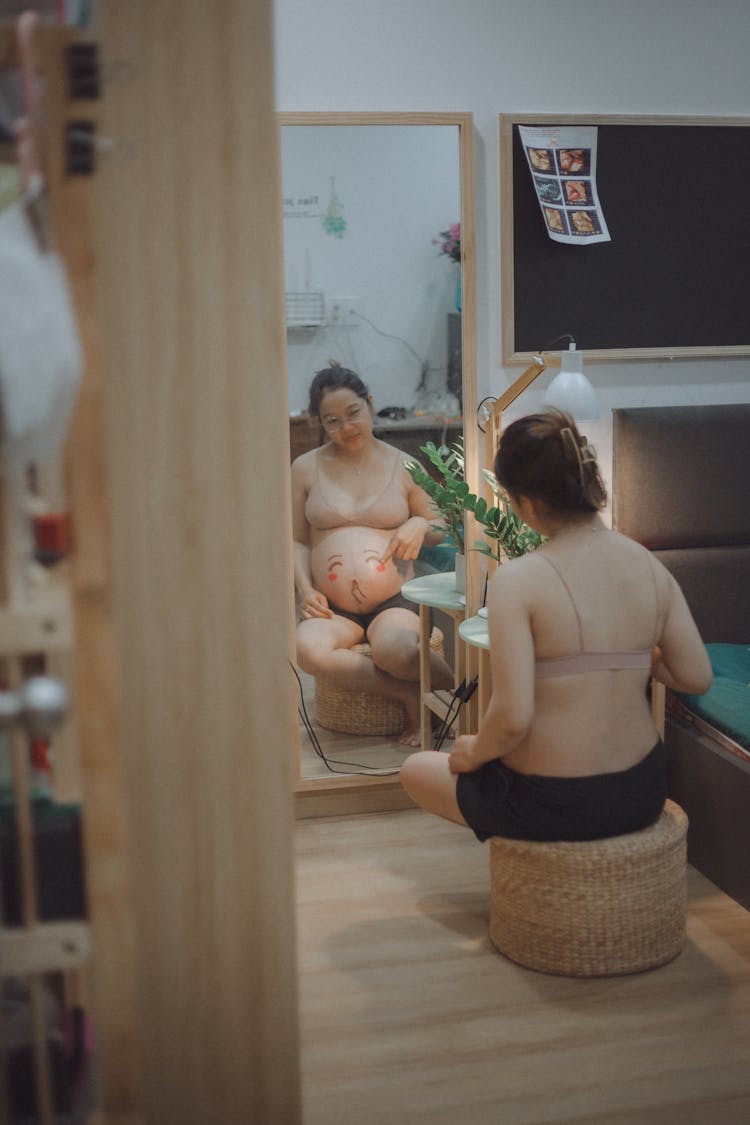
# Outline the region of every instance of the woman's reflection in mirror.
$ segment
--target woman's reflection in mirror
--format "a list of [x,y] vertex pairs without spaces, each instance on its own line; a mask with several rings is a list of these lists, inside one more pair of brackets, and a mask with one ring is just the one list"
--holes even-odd
[[[298,598],[297,659],[300,667],[311,676],[326,676],[340,688],[377,694],[401,703],[407,719],[400,741],[407,746],[420,746],[418,610],[401,596],[401,585],[415,574],[414,567],[422,548],[439,542],[444,536],[432,526],[437,522],[428,494],[415,484],[403,466],[410,456],[373,436],[374,403],[366,385],[355,372],[334,362],[314,375],[309,391],[309,415],[319,419],[327,438],[322,446],[300,455],[292,464],[294,578]],[[431,651],[433,688],[452,688],[454,673],[442,657]],[[351,649],[365,640],[371,648],[371,657]]]

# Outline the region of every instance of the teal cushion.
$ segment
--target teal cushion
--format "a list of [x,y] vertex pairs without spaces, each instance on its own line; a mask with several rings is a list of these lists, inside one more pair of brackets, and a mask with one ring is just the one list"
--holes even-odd
[[712,686],[705,695],[680,694],[680,698],[691,711],[727,734],[745,748],[750,750],[750,646],[711,643],[706,646],[714,675]]

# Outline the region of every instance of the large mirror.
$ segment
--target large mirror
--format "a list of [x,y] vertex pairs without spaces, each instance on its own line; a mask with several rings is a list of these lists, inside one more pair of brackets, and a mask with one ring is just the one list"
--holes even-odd
[[[358,372],[373,394],[377,437],[416,457],[424,442],[449,443],[464,437],[468,476],[476,460],[475,297],[471,115],[460,114],[280,114],[291,459],[325,440],[316,420],[306,416],[308,389],[313,374],[333,360]],[[344,792],[362,798],[364,807],[387,807],[389,792],[396,802],[400,789],[396,772],[405,755],[397,736],[331,729],[318,723],[315,682],[301,673],[301,699],[315,735],[300,721],[298,748],[298,794],[304,798]],[[444,233],[460,223],[460,256],[446,251]],[[325,700],[329,719],[338,701]]]

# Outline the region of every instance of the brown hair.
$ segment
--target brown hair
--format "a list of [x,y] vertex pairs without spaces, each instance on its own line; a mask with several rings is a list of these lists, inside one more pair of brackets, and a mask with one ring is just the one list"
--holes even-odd
[[328,391],[345,388],[350,390],[365,401],[369,399],[369,392],[367,387],[359,376],[354,371],[344,367],[334,360],[329,360],[329,367],[319,370],[315,375],[310,385],[308,413],[312,416],[320,417],[320,407],[323,396]]
[[541,501],[554,510],[572,512],[598,511],[606,505],[607,497],[593,450],[578,430],[571,416],[557,409],[549,410],[523,417],[514,422],[503,432],[495,459],[494,471],[499,484],[512,496],[524,496]]

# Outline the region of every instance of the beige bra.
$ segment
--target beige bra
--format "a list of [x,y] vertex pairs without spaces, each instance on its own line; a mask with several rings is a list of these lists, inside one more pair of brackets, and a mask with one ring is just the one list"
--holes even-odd
[[364,526],[380,529],[391,529],[401,526],[409,517],[409,504],[397,480],[397,471],[402,455],[394,448],[391,473],[384,488],[371,499],[365,501],[360,509],[347,516],[338,511],[325,497],[321,482],[319,461],[320,450],[316,451],[316,467],[315,478],[306,498],[305,507],[305,516],[309,526],[317,530],[329,530],[345,526]]
[[[554,658],[539,659],[535,661],[535,679],[544,679],[567,675],[572,675],[601,670],[649,669],[652,661],[651,648],[639,650],[584,651],[582,625],[575,601],[569,588],[558,568],[547,555],[540,553],[538,557],[545,560],[555,572],[567,593],[576,616],[579,634],[579,652],[573,655]],[[659,634],[657,620],[655,644]]]

